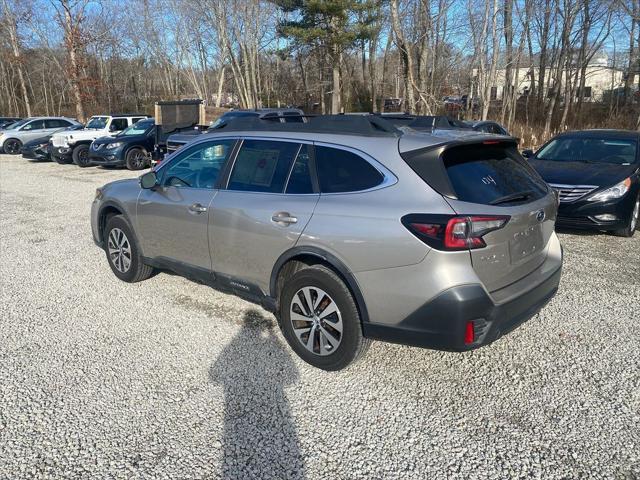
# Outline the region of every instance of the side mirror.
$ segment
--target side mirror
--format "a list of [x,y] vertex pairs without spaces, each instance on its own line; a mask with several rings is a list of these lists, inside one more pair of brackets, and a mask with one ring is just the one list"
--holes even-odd
[[142,189],[152,189],[158,185],[158,179],[155,171],[150,171],[139,177],[139,183]]
[[534,155],[534,151],[530,149],[526,149],[522,151],[522,156],[527,159],[533,157]]

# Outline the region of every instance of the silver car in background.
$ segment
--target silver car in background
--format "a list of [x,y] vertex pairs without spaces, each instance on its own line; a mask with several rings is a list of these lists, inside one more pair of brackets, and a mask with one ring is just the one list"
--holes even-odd
[[0,152],[11,154],[19,154],[23,144],[35,139],[48,136],[56,132],[65,130],[73,126],[81,125],[80,123],[72,119],[64,117],[31,117],[16,122],[0,132]]
[[275,313],[287,342],[299,356],[312,365],[327,370],[341,370],[362,355],[373,339],[444,350],[465,351],[489,344],[533,316],[558,291],[563,255],[554,227],[558,203],[553,192],[518,153],[515,138],[483,135],[453,136],[403,133],[382,119],[371,116],[325,116],[301,123],[277,124],[256,120],[239,120],[214,133],[202,135],[169,157],[160,167],[135,180],[116,181],[97,190],[90,221],[95,242],[105,250],[109,265],[117,277],[128,282],[144,280],[158,270],[171,270],[199,282],[257,303]]

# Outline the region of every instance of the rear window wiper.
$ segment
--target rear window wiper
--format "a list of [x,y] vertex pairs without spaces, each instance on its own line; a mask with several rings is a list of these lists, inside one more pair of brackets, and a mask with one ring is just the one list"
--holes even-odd
[[534,192],[531,189],[526,191],[518,192],[507,195],[493,200],[488,203],[491,205],[496,205],[511,202],[513,201],[526,200],[532,196]]

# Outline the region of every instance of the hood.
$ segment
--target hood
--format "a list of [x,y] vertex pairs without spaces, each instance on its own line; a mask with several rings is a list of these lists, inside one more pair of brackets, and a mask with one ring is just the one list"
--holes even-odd
[[594,185],[600,187],[605,187],[612,186],[630,176],[639,168],[639,164],[626,165],[599,163],[571,162],[560,161],[538,160],[534,159],[530,159],[531,165],[542,177],[547,183],[554,184],[581,185]]
[[133,185],[138,186],[139,179],[136,177],[137,178],[132,178],[116,180],[108,183],[101,187],[105,193],[107,189],[112,189],[121,186]]

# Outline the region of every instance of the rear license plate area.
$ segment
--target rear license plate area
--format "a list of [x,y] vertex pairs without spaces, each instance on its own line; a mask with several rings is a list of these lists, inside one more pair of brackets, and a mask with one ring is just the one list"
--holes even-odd
[[516,264],[540,252],[543,247],[543,241],[542,224],[537,224],[528,227],[521,231],[514,234],[513,238],[509,243],[509,247],[511,262],[512,264]]

